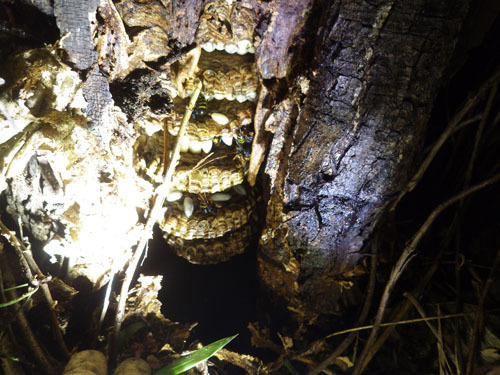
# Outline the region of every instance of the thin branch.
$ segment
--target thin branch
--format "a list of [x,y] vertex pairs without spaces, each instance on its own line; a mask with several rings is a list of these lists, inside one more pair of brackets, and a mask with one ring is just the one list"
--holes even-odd
[[[450,134],[450,137],[454,134],[460,131],[469,125],[473,124],[481,120],[482,118],[482,114],[478,114],[463,121],[457,125],[456,126]],[[430,145],[425,148],[423,152],[424,155],[427,155],[434,146],[435,145]]]
[[24,337],[23,343],[26,343],[31,350],[35,358],[40,365],[43,369],[45,373],[49,374],[53,374],[54,370],[47,358],[47,356],[42,349],[36,339],[29,325],[28,319],[26,317],[23,311],[19,311],[16,317],[20,330]]
[[464,121],[457,125],[453,133],[461,130],[467,126],[481,120],[482,118],[482,114],[481,114],[474,116]]
[[[426,322],[435,320],[455,318],[475,314],[476,312],[474,311],[472,312],[456,313],[437,316],[418,318],[397,321],[391,322],[380,323],[379,327],[392,327],[394,326],[410,324]],[[361,326],[347,329],[331,333],[325,338],[330,338],[336,336],[342,335],[348,333],[357,332],[374,328],[374,325],[364,325],[366,326]],[[491,311],[498,311],[498,309],[494,309],[496,310]],[[310,373],[307,374],[310,375]]]
[[397,198],[391,206],[390,210],[394,210],[399,202],[407,192],[411,192],[415,187],[423,176],[437,153],[445,142],[454,132],[456,127],[462,123],[463,119],[484,95],[485,91],[493,85],[497,85],[500,78],[500,68],[498,68],[494,74],[473,94],[453,117],[449,122],[447,127],[436,142],[433,147],[424,160],[415,174],[410,180],[404,189],[400,193]]
[[[498,87],[498,82],[492,86],[484,108],[480,115],[481,119],[477,128],[472,151],[467,165],[463,185],[463,189],[469,186],[472,179],[474,164],[476,160],[486,123],[489,118],[495,96],[496,96]],[[456,296],[455,300],[456,304],[455,308],[457,313],[463,308],[463,304],[461,291],[462,287],[460,257],[464,257],[460,252],[460,242],[462,234],[460,227],[460,219],[463,215],[466,209],[465,201],[461,201],[460,209],[455,213],[454,218],[450,227],[450,231],[454,229],[457,234],[455,237],[455,280]],[[456,370],[459,372],[466,367],[463,364],[462,350],[460,350],[460,333],[463,329],[461,321],[454,324],[455,336],[454,334],[456,356],[455,361]]]
[[403,251],[400,257],[394,266],[383,293],[375,319],[374,326],[367,341],[354,370],[353,375],[360,375],[367,364],[367,356],[370,349],[374,343],[383,318],[388,301],[392,291],[397,281],[413,257],[415,256],[414,252],[420,241],[441,212],[453,204],[471,194],[485,187],[500,181],[500,173],[471,187],[457,194],[438,206],[428,217]]
[[[32,354],[36,362],[40,367],[41,373],[50,374],[54,374],[54,369],[49,360],[50,356],[46,354],[37,340],[32,330],[24,312],[22,308],[18,308],[14,316],[17,323],[17,328],[15,332],[16,336],[20,334],[23,338],[23,344]],[[9,285],[15,285],[15,279],[10,268],[7,265],[6,254],[2,251],[0,251],[0,266],[5,265],[2,269],[2,279]],[[15,290],[10,290],[7,294],[8,298],[11,300],[17,299],[17,294]]]
[[498,267],[500,263],[500,248],[496,255],[493,265],[490,270],[489,274],[482,291],[479,302],[479,307],[475,319],[473,329],[473,333],[467,360],[467,364],[465,374],[468,375],[472,374],[474,367],[477,348],[479,337],[482,333],[483,328],[484,312],[484,304],[490,287],[495,279],[495,275]]
[[165,199],[170,187],[173,174],[180,157],[180,152],[181,144],[185,135],[188,122],[202,87],[200,80],[193,93],[190,101],[183,118],[174,150],[172,155],[170,164],[161,184],[156,190],[156,198],[143,231],[142,235],[136,248],[133,253],[126,271],[124,280],[121,288],[119,300],[116,313],[114,329],[112,334],[109,361],[112,366],[116,359],[119,334],[125,313],[125,306],[128,295],[128,291],[134,275],[147,243],[151,236],[152,228],[160,216]]
[[472,178],[472,173],[474,165],[475,160],[476,160],[480,142],[481,140],[485,125],[490,113],[493,103],[494,99],[496,95],[498,86],[498,82],[496,82],[491,89],[486,105],[483,112],[481,120],[477,128],[472,152],[467,168],[465,176],[465,181],[464,186],[468,187]]
[[[423,276],[418,284],[411,293],[417,298],[423,294],[428,284],[439,267],[440,261],[446,248],[441,247],[432,264],[428,269],[425,275]],[[383,345],[395,328],[394,324],[393,326],[387,326],[373,345],[369,353],[367,355],[366,360],[368,363]],[[394,309],[394,313],[391,315],[389,320],[394,321],[400,321],[405,316],[411,305],[407,299],[405,299]]]
[[[34,281],[33,272],[40,280],[44,280],[47,278],[41,271],[34,259],[30,250],[19,240],[15,234],[8,229],[0,219],[0,231],[8,240],[15,250],[24,272],[27,279],[31,281]],[[46,283],[42,283],[40,287],[49,312],[49,316],[51,323],[51,328],[60,351],[66,360],[69,358],[69,353],[62,334],[56,314],[53,308],[54,302],[49,287]]]
[[[438,332],[438,331],[426,318],[425,322],[430,330],[437,340],[439,364],[441,366],[444,364],[447,368],[449,374],[453,373],[450,365],[446,357],[444,343],[440,328]],[[427,316],[423,308],[417,300],[411,293],[406,292],[402,294],[410,301],[410,302],[421,316],[425,319]],[[438,323],[440,327],[441,316],[439,315],[440,311],[438,311]]]

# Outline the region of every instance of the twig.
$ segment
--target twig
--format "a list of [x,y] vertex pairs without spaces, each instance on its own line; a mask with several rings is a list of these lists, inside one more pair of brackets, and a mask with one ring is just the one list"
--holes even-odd
[[174,150],[172,155],[170,164],[161,184],[156,190],[156,198],[146,223],[141,237],[136,248],[133,253],[126,271],[124,280],[121,288],[119,301],[115,318],[115,324],[110,343],[110,349],[109,360],[111,367],[114,364],[117,354],[119,334],[121,326],[125,313],[125,306],[130,285],[146,245],[151,236],[152,229],[161,214],[163,204],[169,189],[174,171],[179,159],[181,144],[185,135],[188,122],[202,87],[201,81],[199,81],[197,86],[193,92],[192,96],[183,118]]
[[481,293],[477,314],[475,318],[472,338],[468,355],[466,369],[465,374],[470,375],[474,369],[475,359],[478,341],[483,329],[484,309],[484,305],[489,289],[495,278],[495,274],[498,267],[500,263],[500,249],[499,249],[492,267],[491,268],[487,279],[483,288],[482,295]]
[[19,311],[17,315],[17,322],[21,328],[20,330],[24,336],[24,341],[31,350],[34,356],[37,361],[42,367],[47,374],[53,374],[54,370],[47,358],[47,355],[43,351],[39,345],[29,325],[29,323],[23,311]]
[[[498,87],[498,82],[496,82],[491,89],[483,111],[478,115],[481,119],[477,128],[472,151],[467,165],[463,184],[463,188],[468,188],[472,179],[473,169],[483,134],[486,122],[489,118],[495,96],[496,96]],[[461,246],[459,244],[461,236],[460,223],[460,218],[465,211],[465,202],[461,201],[460,210],[457,210],[449,230],[455,230],[457,234],[455,238],[456,243],[455,248],[455,272],[456,304],[455,308],[456,312],[460,311],[463,305],[461,291],[462,287],[461,278],[461,274],[460,257],[463,256],[460,251]],[[458,374],[463,368],[465,371],[465,366],[463,366],[462,350],[460,350],[460,333],[463,329],[462,322],[458,321],[454,324],[455,336],[454,334],[455,346],[455,365]]]
[[[425,275],[423,276],[418,284],[411,293],[417,298],[422,295],[426,287],[439,267],[440,261],[446,248],[441,247],[432,264],[428,269]],[[366,362],[369,362],[382,346],[393,331],[396,326],[387,326],[373,345],[366,357]],[[400,321],[407,312],[411,305],[407,299],[404,299],[395,309],[389,320],[394,321]]]
[[420,166],[416,173],[410,180],[404,189],[400,193],[397,198],[391,206],[390,210],[394,210],[397,205],[404,195],[413,190],[425,173],[437,153],[445,142],[454,131],[457,126],[461,123],[464,117],[476,104],[482,97],[487,89],[493,85],[497,85],[500,78],[500,68],[498,68],[494,74],[471,96],[457,113],[453,117],[449,122],[447,127],[436,142],[431,150]]
[[453,133],[452,134],[456,132],[461,130],[467,126],[481,120],[482,116],[481,114],[474,116],[464,121],[457,125]]
[[472,152],[467,168],[465,176],[465,181],[464,186],[468,187],[472,178],[472,172],[475,160],[476,160],[477,154],[485,125],[490,113],[492,106],[494,98],[495,98],[498,86],[498,82],[496,82],[491,89],[486,105],[483,112],[481,120],[477,128],[474,144]]
[[[33,258],[31,252],[4,224],[0,218],[0,231],[9,241],[15,250],[19,260],[28,280],[32,281],[34,278],[32,272],[34,272],[40,280],[45,280],[47,277],[43,274]],[[48,287],[47,283],[42,283],[40,287],[49,312],[49,316],[51,323],[51,328],[60,351],[66,360],[69,358],[69,353],[62,334],[56,314],[53,308],[54,304],[49,287]]]
[[369,351],[375,340],[382,321],[389,298],[394,287],[397,281],[411,260],[415,256],[414,252],[420,241],[432,224],[440,214],[440,213],[453,204],[471,194],[485,187],[500,181],[500,173],[471,187],[457,194],[440,205],[431,213],[405,248],[400,257],[394,266],[383,293],[375,319],[374,326],[367,341],[354,370],[353,375],[360,375],[367,364],[366,359]]
[[[36,339],[23,310],[18,308],[15,317],[17,324],[18,330],[16,330],[16,334],[20,333],[23,338],[23,346],[27,347],[40,367],[42,372],[48,374],[53,374],[54,370],[48,358],[50,358],[44,351]],[[14,278],[9,267],[2,267],[2,277],[8,284],[13,285],[15,284]],[[4,252],[0,252],[0,265],[7,265],[6,256]],[[17,298],[17,294],[14,289],[8,292],[9,299],[13,300]]]
[[[460,250],[461,248],[460,244],[461,232],[459,228],[461,224],[459,219],[460,213],[457,211],[451,224],[448,233],[455,228],[456,234],[454,237],[455,241],[455,246],[454,253],[455,258],[454,263],[455,285],[455,304],[454,308],[455,312],[463,311],[462,288],[462,282],[461,271],[464,261],[463,255]],[[463,325],[462,321],[457,321],[453,323],[454,337],[454,356],[455,360],[454,363],[457,375],[461,375],[461,370],[463,367],[463,359],[461,347],[461,333],[463,329]]]
[[[399,325],[403,325],[410,324],[426,322],[426,323],[433,320],[438,320],[456,318],[464,317],[465,316],[477,313],[473,311],[472,312],[462,313],[458,313],[450,314],[428,317],[411,319],[392,322],[381,323],[379,326],[382,327],[395,327]],[[330,334],[325,338],[330,338],[336,336],[343,335],[348,333],[352,334],[361,331],[371,329],[375,326],[372,325],[368,325],[364,326],[361,326],[339,331]],[[309,375],[314,375],[319,373],[325,369],[329,365],[334,362],[325,360],[324,362],[306,374]],[[345,348],[343,350],[337,349],[335,351],[335,356],[332,355],[327,358],[331,357],[335,358],[339,356]],[[344,345],[343,341],[338,348]],[[357,335],[350,335],[349,338],[352,336],[353,338]],[[325,367],[321,366],[326,363]],[[498,311],[498,309],[494,309],[496,310],[491,311]],[[292,359],[298,359],[297,357]]]
[[[442,340],[442,336],[430,322],[428,319],[424,320],[427,325],[434,336],[436,337],[438,349],[439,362],[440,366],[444,363],[446,366],[449,374],[452,374],[453,372],[449,363],[446,357],[443,339]],[[402,294],[410,301],[410,302],[418,312],[424,319],[428,317],[427,316],[424,310],[420,304],[417,300],[411,293],[406,292]],[[439,314],[440,311],[438,311],[438,323],[440,327],[441,316]]]
[[[454,318],[458,317],[462,317],[476,313],[474,312],[466,312],[462,313],[456,313],[437,316],[418,318],[404,320],[384,323],[380,323],[379,327],[389,327],[408,324],[418,323],[430,321],[434,320]],[[357,327],[335,332],[330,334],[325,338],[330,338],[336,336],[342,335],[347,333],[363,331],[363,330],[372,329],[375,325],[366,325],[364,326]],[[492,311],[499,311],[496,309]]]
[[214,152],[212,152],[208,154],[203,158],[194,166],[192,170],[197,170],[210,164],[211,163],[213,163],[218,160],[222,159],[226,157],[226,155],[214,157],[215,158],[210,159],[214,154]]
[[[3,302],[7,302],[8,300],[7,296],[5,294],[4,282],[2,272],[2,262],[1,257],[3,257],[3,252],[4,250],[3,243],[0,243],[0,301]],[[0,328],[1,328],[0,335],[0,341],[1,343],[6,329],[7,331],[8,329],[8,333],[11,338],[12,339],[10,340],[14,342],[13,338],[15,337],[13,332],[12,327],[9,322],[6,322],[6,319],[3,319]]]
[[[363,323],[368,315],[370,309],[376,282],[376,271],[378,262],[376,254],[376,247],[370,262],[370,276],[367,289],[367,293],[364,304],[357,322],[357,326]],[[351,330],[351,334],[343,340],[329,356],[322,362],[313,369],[306,375],[315,375],[325,370],[329,365],[333,364],[337,357],[341,355],[351,344],[358,334]],[[333,336],[328,335],[325,339]]]
[[[454,128],[450,134],[450,137],[454,134],[460,131],[469,125],[473,124],[481,120],[482,116],[482,114],[478,114],[465,120],[461,122]],[[435,145],[431,145],[427,147],[426,147],[423,152],[424,155],[427,155],[434,146]]]
[[[438,327],[437,332],[437,336],[436,336],[438,344],[438,357],[440,369],[441,374],[443,370],[442,366],[443,362],[445,362],[447,367],[448,367],[448,374],[454,374],[448,361],[446,357],[444,342],[443,337],[442,321],[440,318],[437,322]],[[439,304],[437,306],[437,311],[438,317],[441,313],[441,310]]]
[[97,340],[98,336],[101,332],[102,326],[110,304],[110,300],[113,284],[114,281],[118,273],[118,269],[115,269],[115,265],[114,263],[110,272],[110,276],[103,300],[103,304],[102,304],[100,317],[95,331],[97,335],[94,337],[94,341]]

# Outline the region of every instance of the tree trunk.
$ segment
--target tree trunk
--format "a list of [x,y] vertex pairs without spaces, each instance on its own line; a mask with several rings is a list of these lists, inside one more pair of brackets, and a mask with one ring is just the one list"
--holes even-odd
[[[267,126],[275,129],[264,171],[269,176],[270,195],[265,226],[261,237],[258,258],[260,277],[271,297],[301,313],[302,319],[309,319],[314,314],[339,312],[342,280],[349,279],[348,275],[368,251],[365,246],[374,227],[389,203],[408,181],[420,151],[426,125],[441,78],[452,53],[467,10],[468,1],[383,1],[374,3],[363,1],[316,2],[309,27],[312,34],[314,49],[306,58],[312,57],[305,82],[309,81],[307,93],[301,102],[282,101],[286,111],[299,114],[296,119],[279,116],[281,108]],[[313,19],[321,15],[316,25]]]

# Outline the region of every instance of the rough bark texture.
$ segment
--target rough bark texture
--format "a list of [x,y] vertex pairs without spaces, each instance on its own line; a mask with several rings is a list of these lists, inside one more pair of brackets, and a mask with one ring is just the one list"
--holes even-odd
[[61,42],[61,46],[65,49],[68,54],[69,60],[73,63],[77,69],[84,70],[97,63],[97,53],[92,42],[91,29],[91,21],[90,16],[95,17],[98,2],[97,0],[89,1],[84,1],[72,0],[68,1],[62,0],[56,0],[54,3],[54,14],[57,24],[62,36],[66,36]]
[[298,39],[303,31],[303,27],[306,21],[313,2],[312,0],[293,2],[289,2],[286,0],[279,0],[272,3],[270,11],[271,15],[270,23],[265,32],[262,40],[257,50],[257,66],[263,79],[278,78],[282,78],[286,76],[291,65],[292,60],[294,56],[292,47],[300,43]]
[[[343,272],[351,270],[363,256],[361,250],[388,203],[407,181],[411,173],[442,74],[451,55],[467,9],[467,1],[443,1],[434,2],[422,1],[381,1],[377,2],[351,1],[316,4],[316,12],[322,15],[314,43],[314,57],[306,99],[298,106],[292,103],[275,112],[277,120],[273,120],[276,129],[267,161],[266,172],[271,178],[271,191],[265,228],[260,242],[259,267],[261,278],[272,296],[299,310],[320,313],[334,313],[339,311],[340,282]],[[282,110],[299,112],[296,123],[288,117],[282,121]]]

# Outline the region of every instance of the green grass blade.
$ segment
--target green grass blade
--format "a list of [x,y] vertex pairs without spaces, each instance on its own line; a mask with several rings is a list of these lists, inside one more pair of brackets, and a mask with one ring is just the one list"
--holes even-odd
[[237,334],[236,335],[224,338],[199,349],[185,357],[180,358],[172,363],[161,369],[156,372],[155,375],[176,375],[184,372],[190,369],[195,366],[201,362],[206,360],[209,358],[235,338]]
[[20,360],[19,358],[12,355],[6,354],[8,353],[2,353],[4,354],[0,354],[0,358],[4,358],[13,362],[20,362]]
[[118,348],[119,352],[120,350],[126,342],[130,340],[139,330],[146,326],[145,322],[140,321],[131,324],[126,327],[120,331],[118,341]]
[[8,291],[17,289],[22,288],[29,286],[29,284],[27,283],[19,285],[9,288],[3,290],[5,291],[3,292],[7,292]]
[[18,302],[22,301],[24,299],[30,298],[38,289],[39,288],[35,288],[35,289],[31,291],[26,293],[19,297],[13,300],[9,301],[5,303],[0,303],[0,308],[3,308],[17,303]]

